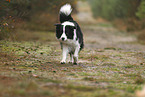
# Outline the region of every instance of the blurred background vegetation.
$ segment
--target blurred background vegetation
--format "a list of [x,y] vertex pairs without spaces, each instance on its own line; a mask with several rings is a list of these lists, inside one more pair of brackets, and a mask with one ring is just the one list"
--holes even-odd
[[[58,14],[60,6],[61,6],[66,3],[70,3],[72,4],[74,9],[75,9],[77,1],[77,0],[28,0],[0,0],[0,40],[5,39],[14,39],[15,37],[14,33],[16,29],[24,29],[36,31],[54,31],[54,27],[53,24],[57,22],[58,22]],[[128,32],[136,32],[138,35],[139,39],[144,40],[145,40],[145,0],[80,0],[83,1],[88,1],[91,6],[93,14],[93,15],[96,19],[101,17],[102,18],[113,23],[117,27],[121,30],[124,30]]]
[[15,35],[12,33],[16,32],[13,30],[20,29],[30,30],[37,31],[54,31],[54,23],[58,22],[58,14],[60,6],[61,6],[66,3],[70,3],[73,5],[75,5],[74,2],[75,4],[74,0],[38,0],[0,0],[0,40],[5,39],[15,39]]
[[90,3],[93,13],[93,15],[95,18],[99,18],[100,17],[112,22],[121,30],[124,30],[128,32],[135,32],[139,35],[138,38],[138,39],[143,40],[145,40],[145,0],[88,0],[89,4]]

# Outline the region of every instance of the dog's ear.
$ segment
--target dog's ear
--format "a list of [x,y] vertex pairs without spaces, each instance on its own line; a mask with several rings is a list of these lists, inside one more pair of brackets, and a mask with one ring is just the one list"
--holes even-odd
[[55,26],[60,26],[61,24],[60,23],[56,23],[56,24],[53,25]]

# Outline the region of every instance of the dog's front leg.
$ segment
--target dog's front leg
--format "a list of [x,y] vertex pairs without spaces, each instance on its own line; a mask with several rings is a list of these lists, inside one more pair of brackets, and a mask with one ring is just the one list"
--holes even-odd
[[63,44],[62,53],[62,59],[61,64],[65,64],[66,62],[66,60],[68,52],[68,47],[64,45]]
[[73,58],[74,60],[74,64],[77,65],[78,58],[78,54],[80,49],[80,46],[77,46],[75,50]]

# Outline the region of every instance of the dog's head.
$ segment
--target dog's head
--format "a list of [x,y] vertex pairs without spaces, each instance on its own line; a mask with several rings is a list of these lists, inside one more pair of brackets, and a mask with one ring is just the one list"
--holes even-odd
[[55,24],[56,28],[56,35],[57,39],[61,41],[65,41],[69,39],[73,39],[72,40],[76,39],[76,28],[74,24],[75,23],[69,22],[68,21],[60,24]]

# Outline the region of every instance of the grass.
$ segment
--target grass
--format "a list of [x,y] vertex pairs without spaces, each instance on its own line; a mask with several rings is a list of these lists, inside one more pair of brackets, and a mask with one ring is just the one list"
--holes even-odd
[[66,64],[62,65],[59,63],[61,54],[60,48],[57,42],[53,39],[54,37],[53,33],[48,33],[42,32],[42,37],[44,33],[44,37],[49,35],[53,37],[48,41],[47,37],[45,39],[39,36],[40,32],[36,32],[38,38],[34,41],[22,41],[18,42],[12,41],[0,41],[0,96],[5,97],[13,97],[11,96],[20,97],[37,97],[35,96],[44,97],[102,97],[134,97],[136,91],[141,89],[142,85],[143,85],[145,80],[144,74],[144,54],[140,52],[140,53],[133,52],[129,51],[125,51],[122,49],[117,49],[114,47],[110,47],[99,50],[97,49],[93,50],[85,49],[80,53],[79,59],[85,61],[79,63],[79,65]]

